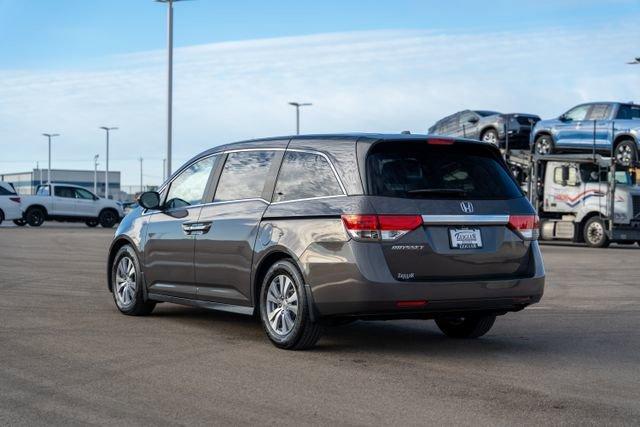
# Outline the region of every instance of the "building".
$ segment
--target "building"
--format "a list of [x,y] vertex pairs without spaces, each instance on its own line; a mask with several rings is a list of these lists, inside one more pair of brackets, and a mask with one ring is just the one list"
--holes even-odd
[[[4,181],[12,183],[19,194],[30,195],[34,194],[38,185],[47,183],[48,169],[34,169],[29,172],[0,174],[0,181]],[[94,190],[94,170],[75,170],[51,169],[51,181],[55,183],[66,183],[81,186],[93,192]],[[118,199],[120,195],[121,181],[121,173],[118,171],[109,171],[109,196]],[[97,195],[103,197],[105,192],[105,171],[97,171]]]

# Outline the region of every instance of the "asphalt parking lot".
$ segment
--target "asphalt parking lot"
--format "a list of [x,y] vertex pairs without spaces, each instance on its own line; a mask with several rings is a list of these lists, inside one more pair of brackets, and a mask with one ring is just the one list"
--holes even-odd
[[476,341],[455,341],[442,336],[431,321],[362,322],[328,330],[315,351],[287,352],[270,345],[257,321],[250,318],[165,304],[159,305],[151,316],[144,318],[125,317],[118,312],[105,285],[105,255],[113,230],[89,229],[83,226],[46,226],[40,229],[2,227],[0,233],[0,425],[153,424],[327,424],[352,425],[501,424],[640,424],[640,247],[632,246],[597,250],[574,246],[547,245],[543,247],[548,276],[546,293],[541,303],[525,311],[500,317],[488,336]]

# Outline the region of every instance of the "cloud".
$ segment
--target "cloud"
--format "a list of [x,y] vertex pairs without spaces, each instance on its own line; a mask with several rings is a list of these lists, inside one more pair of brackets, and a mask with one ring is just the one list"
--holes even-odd
[[[175,49],[174,134],[174,165],[209,147],[240,139],[293,133],[295,112],[287,103],[295,100],[315,103],[302,113],[302,131],[312,133],[355,131],[374,132],[425,131],[438,118],[464,108],[476,108],[536,113],[544,117],[557,115],[576,103],[591,100],[630,100],[639,96],[640,68],[625,65],[625,60],[638,55],[629,41],[640,39],[640,28],[625,23],[588,29],[546,28],[535,31],[480,33],[395,30],[328,34],[200,45]],[[55,141],[54,166],[91,169],[93,154],[104,156],[104,135],[97,128],[102,125],[120,126],[112,139],[111,169],[121,169],[125,183],[138,183],[137,157],[146,157],[147,182],[159,182],[164,154],[165,110],[165,52],[153,51],[108,58],[80,69],[57,71],[0,70],[0,172],[33,167],[35,160],[46,161],[46,141],[39,133],[53,130],[63,135]]]

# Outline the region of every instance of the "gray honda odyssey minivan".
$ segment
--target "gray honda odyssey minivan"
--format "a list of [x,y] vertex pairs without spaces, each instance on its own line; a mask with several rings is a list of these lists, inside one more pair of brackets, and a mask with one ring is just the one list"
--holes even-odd
[[545,274],[538,242],[538,219],[494,145],[477,141],[410,135],[347,134],[271,138],[223,145],[199,154],[177,171],[158,191],[141,194],[138,207],[121,222],[108,254],[108,287],[120,312],[130,315],[148,315],[160,301],[259,316],[268,338],[279,348],[306,349],[317,343],[323,327],[360,319],[433,319],[444,334],[457,338],[477,338],[490,330],[497,316],[516,311],[541,300]]

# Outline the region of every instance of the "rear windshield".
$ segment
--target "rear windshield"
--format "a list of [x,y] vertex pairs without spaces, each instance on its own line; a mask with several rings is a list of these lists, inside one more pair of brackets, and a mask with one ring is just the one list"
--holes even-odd
[[523,194],[495,153],[485,147],[466,144],[442,145],[430,145],[424,142],[409,143],[403,142],[383,142],[373,147],[367,158],[367,174],[369,195],[417,199],[455,199],[459,198],[478,199],[510,199],[522,197]]

